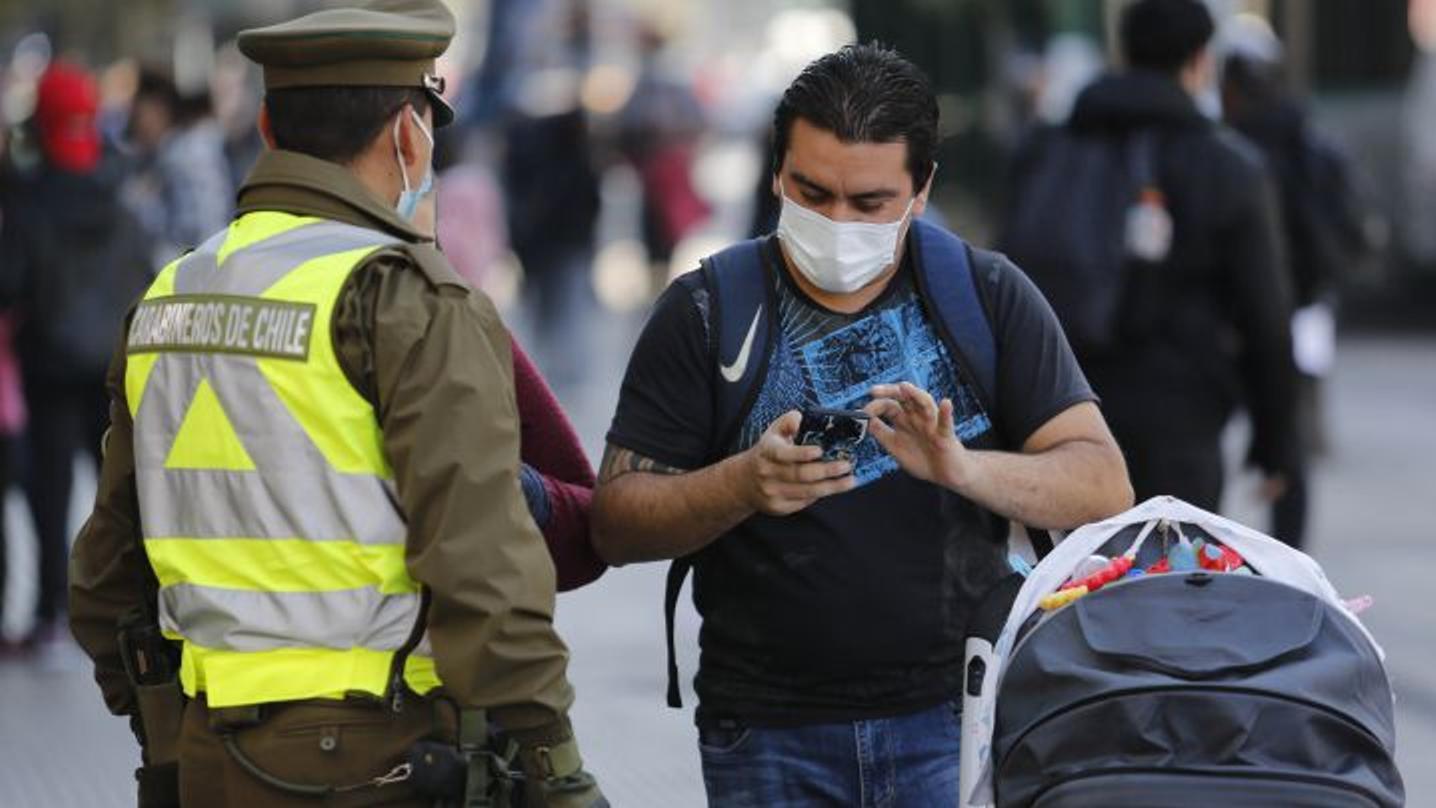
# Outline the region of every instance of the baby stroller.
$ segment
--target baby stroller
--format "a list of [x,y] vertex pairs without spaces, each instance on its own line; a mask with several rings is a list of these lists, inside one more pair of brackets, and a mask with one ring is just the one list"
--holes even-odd
[[969,635],[963,721],[961,806],[1220,806],[1358,807],[1385,808],[1404,804],[1403,785],[1394,763],[1393,699],[1380,648],[1309,557],[1261,534],[1170,497],[1158,497],[1107,521],[1083,527],[1066,538],[1027,576],[1005,580],[986,599]]

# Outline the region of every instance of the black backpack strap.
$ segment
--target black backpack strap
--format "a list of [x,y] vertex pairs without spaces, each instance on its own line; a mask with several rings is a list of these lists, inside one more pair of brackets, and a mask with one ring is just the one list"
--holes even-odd
[[683,584],[693,566],[694,556],[690,555],[677,558],[672,561],[667,572],[665,594],[665,617],[667,660],[667,705],[674,708],[682,708],[675,644],[675,613]]
[[[739,243],[701,261],[704,285],[710,297],[710,329],[714,360],[714,425],[710,456],[714,462],[725,457],[760,390],[768,368],[777,328],[776,295],[762,255],[765,240],[755,239]],[[675,708],[682,707],[675,644],[675,614],[682,587],[697,558],[695,554],[672,560],[667,574],[665,592],[665,620],[667,659],[667,704]]]
[[911,225],[910,245],[914,247],[917,284],[930,313],[935,318],[940,334],[974,384],[979,399],[991,418],[995,418],[998,354],[996,340],[976,279],[972,249],[962,240],[940,227],[916,218]]
[[1023,525],[1022,527],[1033,550],[1036,560],[1040,562],[1054,549],[1054,538],[1050,531],[1038,529]]
[[[970,375],[978,396],[990,418],[997,422],[996,402],[998,353],[996,339],[976,277],[976,272],[989,270],[988,262],[1000,260],[995,253],[976,253],[957,236],[921,220],[914,220],[912,227],[919,287],[946,343]],[[1023,526],[1038,561],[1052,551],[1055,542],[1049,532]]]

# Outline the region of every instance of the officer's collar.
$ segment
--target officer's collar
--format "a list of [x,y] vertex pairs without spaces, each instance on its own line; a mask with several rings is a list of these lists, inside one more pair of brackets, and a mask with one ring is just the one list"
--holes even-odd
[[311,215],[390,232],[410,242],[431,241],[431,237],[422,234],[392,208],[375,197],[352,172],[341,165],[292,151],[274,149],[263,152],[241,186],[238,195],[237,213],[242,214],[259,210],[280,210],[298,214]]

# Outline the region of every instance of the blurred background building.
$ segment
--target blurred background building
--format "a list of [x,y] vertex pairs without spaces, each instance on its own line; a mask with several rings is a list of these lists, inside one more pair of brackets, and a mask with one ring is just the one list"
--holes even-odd
[[[439,136],[440,242],[463,275],[492,295],[555,388],[595,460],[599,455],[626,360],[649,303],[673,275],[695,268],[700,257],[770,225],[775,212],[769,190],[768,126],[777,97],[806,62],[853,39],[888,42],[929,72],[939,92],[944,140],[934,193],[940,217],[974,243],[988,244],[1006,191],[1007,159],[1030,126],[1063,121],[1078,91],[1112,59],[1120,0],[450,0],[461,34],[441,63],[460,117]],[[1316,474],[1311,550],[1342,590],[1378,593],[1371,623],[1392,656],[1411,805],[1436,805],[1436,775],[1410,764],[1436,749],[1436,648],[1425,589],[1436,562],[1432,533],[1436,443],[1436,174],[1436,0],[1208,0],[1220,21],[1251,14],[1267,21],[1286,46],[1285,81],[1310,109],[1315,124],[1353,160],[1371,252],[1340,278],[1345,326],[1327,413],[1332,456]],[[18,185],[40,162],[32,120],[40,76],[57,59],[87,67],[98,79],[100,124],[122,202],[144,229],[157,267],[213,228],[261,147],[253,122],[261,92],[258,73],[232,44],[238,30],[340,2],[313,0],[0,0],[0,191]],[[661,567],[610,571],[598,584],[560,599],[560,626],[574,647],[580,732],[616,805],[690,805],[701,795],[688,716],[662,708]],[[73,749],[85,773],[36,751],[12,762],[22,776],[0,784],[0,804],[125,805],[133,750],[122,723],[105,718],[85,664],[51,631],[51,653],[10,649],[0,656],[0,692],[32,712],[6,719],[0,734],[7,748]],[[0,353],[0,480],[9,479],[3,636],[13,643],[33,637],[36,590],[32,519],[19,490],[37,485],[6,351]],[[77,454],[70,536],[87,510],[94,476],[87,454]],[[1228,510],[1264,528],[1266,518],[1239,488]],[[41,725],[47,744],[17,733]],[[651,762],[643,772],[626,763],[635,753]],[[692,654],[692,614],[680,631]]]

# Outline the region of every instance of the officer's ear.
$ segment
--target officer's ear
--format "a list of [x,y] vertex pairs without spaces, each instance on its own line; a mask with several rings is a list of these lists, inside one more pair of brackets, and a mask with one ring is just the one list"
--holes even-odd
[[[426,162],[431,159],[432,146],[423,129],[416,121],[417,111],[406,103],[398,113],[398,138],[397,142],[401,158],[412,179],[417,182],[422,176]],[[391,122],[389,131],[395,131]],[[424,125],[432,126],[427,120]]]
[[277,148],[276,142],[274,138],[270,116],[267,108],[267,104],[261,102],[258,113],[257,127],[261,137],[268,149],[272,150]]

